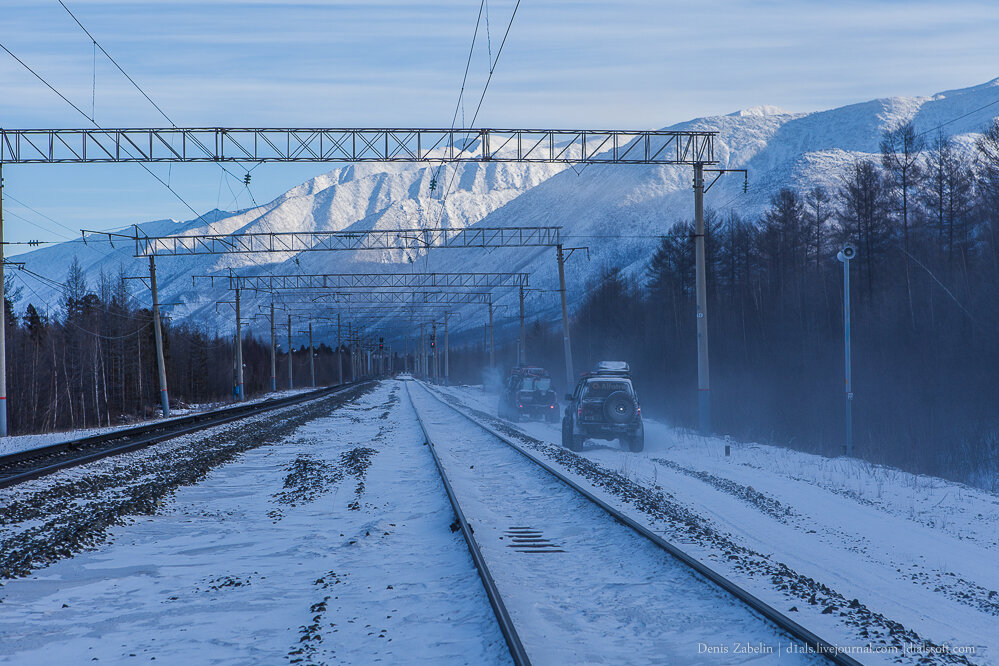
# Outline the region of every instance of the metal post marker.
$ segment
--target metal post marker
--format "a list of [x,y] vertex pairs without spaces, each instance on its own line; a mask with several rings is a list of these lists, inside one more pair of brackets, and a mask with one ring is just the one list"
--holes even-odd
[[5,288],[3,240],[3,209],[2,205],[3,195],[3,177],[2,168],[4,163],[0,160],[0,436],[7,436],[8,432],[7,411],[6,368],[6,315]]
[[271,392],[276,392],[277,388],[276,369],[276,338],[275,315],[275,305],[272,299],[270,307],[270,328],[271,350],[271,379],[270,384]]
[[337,350],[338,372],[338,384],[343,384],[342,352],[341,322],[339,311],[337,314]]
[[567,382],[566,387],[566,393],[572,392],[575,385],[574,381],[575,377],[573,367],[570,336],[564,272],[564,259],[563,248],[560,243],[557,247],[557,256],[559,280],[559,287],[561,303],[563,330],[563,336],[566,378]]
[[850,261],[856,257],[856,248],[850,244],[846,244],[837,254],[837,259],[844,264],[844,349],[845,371],[845,416],[846,420],[845,443],[844,451],[846,456],[853,457],[852,419],[852,404],[853,398],[852,383],[851,342],[851,316],[849,267]]
[[703,170],[703,163],[697,162],[694,167],[695,233],[696,274],[696,320],[698,363],[698,417],[699,431],[703,434],[709,434],[711,430],[711,411],[706,296],[706,279],[703,200],[704,191]]
[[518,347],[518,365],[526,365],[526,327],[524,301],[524,287],[520,284],[519,291],[519,302],[520,324],[520,343]]
[[312,322],[310,321],[308,326],[309,342],[310,364],[310,373],[311,385],[314,389],[316,385],[315,372],[315,355],[313,343]]
[[449,386],[449,349],[448,326],[449,313],[445,312],[444,317],[444,384]]
[[489,316],[489,364],[491,369],[495,369],[494,337],[493,312],[493,306],[491,301],[488,306]]
[[164,418],[169,417],[169,402],[161,325],[154,257],[150,254],[149,259],[154,332],[160,388],[161,406]]
[[237,400],[241,401],[245,400],[243,362],[241,308],[241,290],[235,289],[235,296],[236,328],[236,371],[237,393]]
[[289,390],[294,389],[293,378],[293,358],[291,322],[292,318],[290,314],[287,317],[288,356],[288,384]]

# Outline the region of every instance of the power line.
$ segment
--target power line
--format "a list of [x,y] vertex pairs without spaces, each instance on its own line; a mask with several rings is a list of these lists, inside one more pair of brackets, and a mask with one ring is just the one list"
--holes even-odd
[[[497,51],[495,60],[490,59],[489,73],[474,114],[471,121],[467,126],[474,126],[483,103],[487,91],[511,29],[514,20],[521,1],[517,0],[509,21],[503,39]],[[456,167],[448,182],[441,200],[441,210],[437,221],[438,226],[442,221],[445,210],[446,200],[457,174],[458,168]],[[482,0],[480,7],[480,17],[481,19],[482,8],[485,4],[485,0]],[[464,144],[461,151],[464,151],[466,146]],[[476,34],[478,29],[478,21],[476,27]],[[462,93],[464,90],[464,83],[463,81]],[[474,48],[474,36],[472,47]],[[466,68],[466,78],[467,76],[467,66]],[[466,135],[466,145],[468,136]],[[459,96],[459,105],[461,100]]]
[[928,133],[939,129],[945,126],[972,115],[994,105],[999,104],[999,98],[980,107],[938,125],[932,128],[919,133],[917,136],[922,136]]
[[[84,33],[94,44],[94,97],[96,100],[97,72],[97,63],[96,59],[97,49],[100,49],[101,51],[114,66],[118,68],[118,70],[139,92],[159,113],[173,127],[177,127],[177,123],[169,116],[167,114],[146,92],[125,70],[97,40],[76,16],[69,8],[63,0],[59,0],[59,3],[76,23]],[[181,200],[195,215],[200,221],[201,217],[196,210],[192,207],[178,195],[174,191],[174,195],[181,199]],[[222,164],[218,164],[218,167],[237,180],[240,180]],[[170,185],[169,180],[166,182],[154,175],[153,177],[160,181],[166,188],[173,192],[173,190]],[[253,200],[254,206],[257,203],[250,189],[249,183],[246,183],[246,189],[250,195],[250,199]],[[91,111],[90,122],[97,124],[94,120],[93,110]],[[169,174],[173,175],[173,164],[171,164]],[[212,223],[208,221],[208,227],[211,228]],[[251,172],[247,171],[247,175]]]
[[93,36],[62,0],[58,0],[60,4],[73,19],[81,29],[91,40],[97,49],[99,49],[124,76],[171,125],[176,126],[174,122],[125,71],[118,63]]

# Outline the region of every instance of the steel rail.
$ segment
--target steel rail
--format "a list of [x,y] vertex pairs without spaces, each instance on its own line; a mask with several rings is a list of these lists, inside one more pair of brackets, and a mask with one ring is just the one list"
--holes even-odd
[[[266,412],[278,408],[285,407],[335,394],[363,383],[365,380],[305,392],[291,396],[204,412],[192,415],[57,443],[0,456],[0,488],[9,487],[65,469],[108,457],[137,450],[163,441]],[[122,444],[112,445],[121,439]]]
[[439,402],[503,442],[571,488],[609,514],[617,521],[629,527],[717,586],[730,594],[795,638],[803,642],[817,654],[840,666],[862,666],[860,662],[842,652],[832,643],[823,639],[754,595],[656,534],[627,515],[600,499],[553,467],[538,459],[507,437],[442,399],[435,391],[420,383],[424,390]]
[[474,538],[472,530],[461,508],[445,471],[436,451],[435,445],[411,396],[408,381],[406,385],[407,394],[442,482],[463,536],[503,635],[515,666],[530,666],[531,663],[497,587]]

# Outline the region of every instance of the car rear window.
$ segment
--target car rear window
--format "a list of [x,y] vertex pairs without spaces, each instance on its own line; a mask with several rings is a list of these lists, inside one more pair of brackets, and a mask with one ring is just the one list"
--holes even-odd
[[522,379],[520,387],[520,390],[527,391],[548,391],[551,386],[551,379],[546,377],[533,377],[527,376]]
[[593,380],[588,383],[583,397],[590,398],[604,398],[617,391],[624,391],[630,394],[631,390],[630,383],[623,381]]

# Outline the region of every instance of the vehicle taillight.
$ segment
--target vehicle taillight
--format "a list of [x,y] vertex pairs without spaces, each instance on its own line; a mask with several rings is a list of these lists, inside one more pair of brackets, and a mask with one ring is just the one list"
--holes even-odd
[[581,403],[577,408],[577,416],[581,417],[583,412]]

